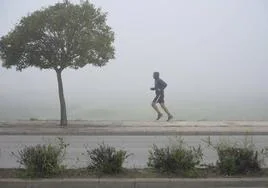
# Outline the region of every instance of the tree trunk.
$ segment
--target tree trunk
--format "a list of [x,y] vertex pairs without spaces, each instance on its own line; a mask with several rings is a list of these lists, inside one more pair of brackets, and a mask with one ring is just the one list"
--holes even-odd
[[56,70],[57,75],[58,87],[59,94],[60,104],[60,108],[61,118],[60,125],[63,126],[67,126],[67,122],[66,107],[64,96],[63,87],[62,78],[61,76],[62,70]]

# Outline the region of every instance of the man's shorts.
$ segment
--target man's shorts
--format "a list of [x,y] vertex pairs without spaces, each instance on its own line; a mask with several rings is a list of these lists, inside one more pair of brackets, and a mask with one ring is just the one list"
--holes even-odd
[[156,95],[157,96],[153,99],[153,103],[164,103],[164,93],[163,93]]

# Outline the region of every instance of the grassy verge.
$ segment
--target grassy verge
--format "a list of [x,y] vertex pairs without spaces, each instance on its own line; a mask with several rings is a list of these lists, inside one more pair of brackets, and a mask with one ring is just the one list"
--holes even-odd
[[[115,175],[111,175],[103,174],[101,175],[89,172],[86,168],[82,168],[84,169],[67,169],[65,170],[60,174],[52,177],[55,178],[185,178],[185,176],[173,174],[162,174],[158,172],[151,169],[125,169],[120,173]],[[191,177],[194,178],[213,178],[240,177],[267,177],[268,179],[268,168],[264,168],[259,172],[240,175],[236,175],[230,176],[221,175],[219,171],[218,171],[214,168],[211,168],[207,169],[197,169],[198,175],[195,177]],[[23,178],[21,179],[28,178],[24,176],[26,170],[22,169],[0,169],[0,179],[3,178]]]

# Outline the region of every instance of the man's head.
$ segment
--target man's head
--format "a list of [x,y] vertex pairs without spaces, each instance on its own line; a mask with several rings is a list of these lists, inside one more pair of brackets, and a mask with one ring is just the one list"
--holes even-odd
[[160,76],[159,72],[154,72],[153,75],[154,80],[155,79],[159,79],[159,74]]

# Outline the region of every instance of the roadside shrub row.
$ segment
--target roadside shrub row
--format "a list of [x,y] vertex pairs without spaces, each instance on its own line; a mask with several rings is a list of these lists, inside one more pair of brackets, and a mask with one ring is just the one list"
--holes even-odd
[[[163,147],[153,145],[149,151],[148,162],[147,164],[150,169],[163,174],[176,174],[188,177],[194,177],[198,176],[198,168],[206,166],[207,165],[202,164],[203,152],[201,147],[190,147],[184,142],[182,138],[178,138],[168,145]],[[267,154],[267,149],[258,150],[252,143],[249,144],[245,141],[243,145],[235,143],[220,142],[214,145],[209,139],[204,141],[218,153],[218,159],[216,163],[213,167],[221,174],[228,175],[247,174],[261,171],[261,167]],[[25,175],[28,177],[51,177],[59,175],[65,170],[65,166],[62,163],[66,153],[67,144],[65,144],[62,138],[58,138],[58,143],[53,145],[49,144],[31,146],[27,146],[17,152],[12,154],[22,166],[25,170]],[[107,174],[114,175],[123,172],[123,164],[131,154],[124,150],[118,149],[104,143],[93,149],[87,149],[86,154],[88,157],[88,164],[87,168],[88,172],[99,174]]]

